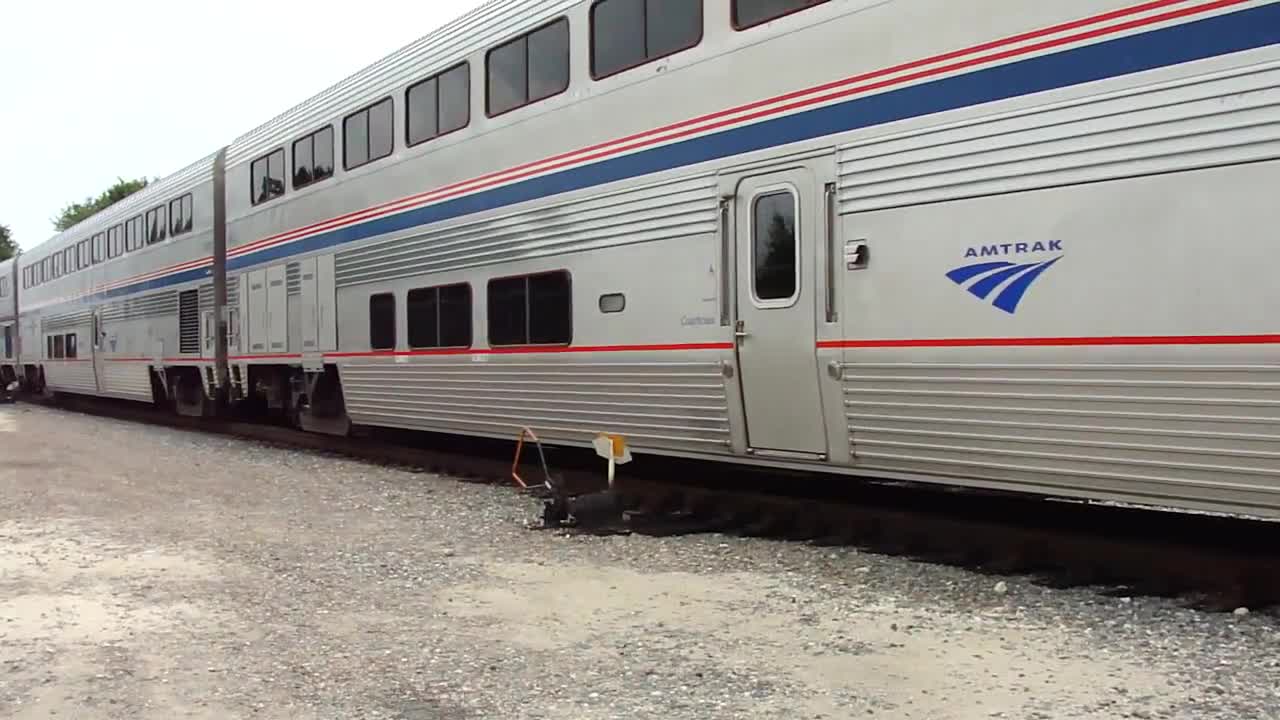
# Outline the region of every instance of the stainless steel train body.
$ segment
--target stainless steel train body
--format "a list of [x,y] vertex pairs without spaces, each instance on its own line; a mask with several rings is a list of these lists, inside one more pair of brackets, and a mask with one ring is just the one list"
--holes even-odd
[[19,366],[19,340],[17,327],[18,297],[17,271],[18,265],[16,258],[0,262],[0,394],[4,393],[4,388],[18,378],[17,370]]
[[[1280,216],[1280,1],[1090,0],[1056,3],[875,0],[779,1],[510,0],[490,3],[244,136],[219,153],[22,257],[34,263],[163,201],[194,192],[194,231],[21,293],[24,361],[55,390],[149,398],[191,378],[179,403],[203,406],[210,395],[264,399],[336,432],[350,423],[510,437],[523,425],[556,442],[583,443],[600,430],[626,434],[639,451],[1040,493],[1280,516],[1280,337],[1269,315],[1279,292],[1263,259]],[[48,358],[50,333],[94,331],[92,361]],[[226,307],[212,285],[225,268]],[[225,258],[215,237],[225,227]]]

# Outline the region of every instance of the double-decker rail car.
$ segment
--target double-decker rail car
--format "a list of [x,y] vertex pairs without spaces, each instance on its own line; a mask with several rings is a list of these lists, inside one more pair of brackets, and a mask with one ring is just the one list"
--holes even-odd
[[[247,401],[288,410],[305,429],[344,434],[353,423],[508,438],[526,426],[553,442],[586,444],[597,431],[624,433],[641,452],[1056,495],[1280,517],[1280,340],[1268,310],[1279,298],[1262,259],[1280,215],[1272,197],[1280,174],[1280,6],[1275,0],[1087,0],[1065,3],[824,0],[495,0],[338,84],[22,258],[40,269],[20,296],[24,365],[53,390],[172,401],[184,413]],[[144,245],[97,261],[96,238],[139,217]],[[152,242],[151,208],[168,209],[170,237]],[[65,258],[87,242],[87,261]],[[173,238],[174,202],[183,229]]]
[[0,399],[5,396],[10,385],[18,380],[19,348],[17,327],[18,299],[17,271],[18,265],[16,259],[0,261]]

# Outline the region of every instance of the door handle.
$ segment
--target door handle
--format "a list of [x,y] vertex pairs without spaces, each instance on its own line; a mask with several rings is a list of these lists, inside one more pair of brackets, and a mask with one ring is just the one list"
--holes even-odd
[[735,339],[742,340],[750,337],[750,333],[745,331],[745,326],[744,321],[739,320],[736,324],[734,336],[735,335]]

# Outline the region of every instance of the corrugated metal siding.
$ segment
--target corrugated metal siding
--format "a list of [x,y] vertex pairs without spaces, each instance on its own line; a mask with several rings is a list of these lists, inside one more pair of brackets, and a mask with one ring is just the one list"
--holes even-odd
[[41,320],[42,332],[46,333],[75,328],[79,326],[91,324],[92,313],[87,310],[78,311],[47,316]]
[[382,281],[440,271],[704,234],[715,233],[718,224],[715,176],[704,175],[597,197],[541,206],[536,209],[486,220],[458,224],[372,244],[337,254],[335,263],[337,287]]
[[[214,306],[214,288],[212,284],[207,284],[199,287],[200,309],[201,313],[212,311]],[[227,307],[236,307],[239,302],[238,288],[239,277],[235,275],[228,275],[227,280]]]
[[102,363],[102,375],[103,385],[102,394],[113,397],[148,401],[152,399],[152,390],[150,382],[149,368],[147,364],[131,362],[109,362]]
[[340,364],[346,406],[353,422],[430,430],[499,433],[514,436],[522,425],[533,428],[541,437],[584,441],[604,431],[623,433],[637,446],[727,452],[730,437],[726,393],[719,362],[687,362],[512,360],[473,363],[468,359],[438,358],[428,362],[398,363],[374,358]]
[[1275,492],[1280,478],[1280,366],[1065,364],[1025,365],[858,362],[845,365],[845,401],[852,445],[861,467],[901,472],[1025,481],[1035,484],[1055,483],[1062,487],[1087,487],[1094,483],[1144,483],[1173,493],[1218,487]]
[[45,360],[44,369],[47,384],[54,390],[91,394],[97,391],[96,377],[93,363],[88,361],[78,361],[72,362],[55,360],[51,361]]
[[347,113],[503,40],[523,29],[530,28],[577,5],[581,0],[493,0],[361,70],[240,137],[229,147],[228,166],[247,161],[289,138],[314,130],[317,126],[337,120]]
[[104,322],[110,322],[176,314],[178,310],[178,293],[174,291],[165,291],[109,304],[102,307],[101,314]]
[[840,157],[840,211],[847,213],[1214,166],[1280,157],[1280,65],[1273,63],[1093,97],[1015,113],[880,138],[846,147]]

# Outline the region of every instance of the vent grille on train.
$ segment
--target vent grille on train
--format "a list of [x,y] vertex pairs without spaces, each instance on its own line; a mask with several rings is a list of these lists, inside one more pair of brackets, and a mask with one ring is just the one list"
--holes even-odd
[[296,296],[301,294],[301,274],[300,263],[294,262],[286,265],[286,287],[288,296]]
[[179,293],[179,351],[184,354],[200,352],[200,321],[199,290],[190,290]]

